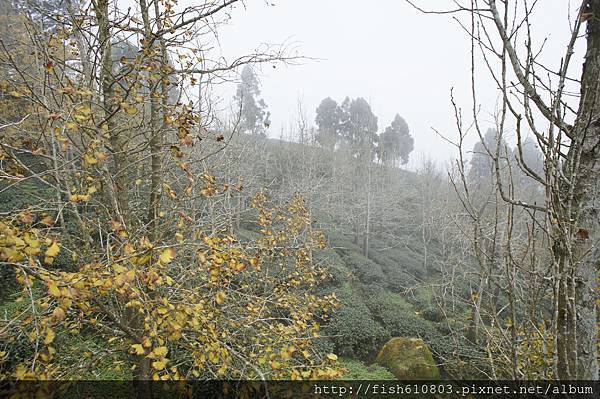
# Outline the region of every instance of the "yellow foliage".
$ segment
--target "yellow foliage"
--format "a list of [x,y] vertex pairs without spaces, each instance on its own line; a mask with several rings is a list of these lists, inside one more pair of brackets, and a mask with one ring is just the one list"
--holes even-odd
[[161,358],[167,355],[168,349],[164,346],[160,346],[162,347],[157,347],[153,349],[153,351],[147,356],[150,358]]
[[45,345],[49,345],[50,344],[54,341],[56,334],[54,330],[50,329],[48,329],[46,333],[46,335],[43,342],[44,342]]
[[161,359],[160,361],[156,361],[152,362],[152,367],[156,370],[162,370],[166,367],[167,361],[167,359]]
[[171,262],[174,258],[175,256],[175,252],[173,248],[167,248],[162,251],[159,257],[159,261],[163,264],[167,264]]
[[215,295],[215,299],[216,303],[220,305],[221,304],[224,302],[226,295],[224,292],[220,291]]
[[145,350],[143,346],[140,344],[135,344],[130,346],[136,355],[143,355],[145,354]]
[[45,252],[45,255],[48,257],[56,257],[58,254],[60,250],[60,249],[59,245],[55,242],[53,242],[52,245],[49,246]]
[[58,287],[56,283],[53,281],[52,281],[48,283],[48,291],[53,297],[57,297],[57,298],[61,296],[61,292]]
[[66,314],[62,308],[58,307],[56,307],[53,312],[53,314],[54,318],[58,321],[61,321],[65,319],[66,315]]
[[[267,233],[250,243],[241,243],[230,234],[207,234],[188,226],[189,220],[183,217],[164,218],[165,226],[174,226],[184,218],[187,224],[179,229],[161,228],[161,238],[152,240],[120,220],[107,219],[104,227],[110,236],[110,245],[90,255],[81,247],[70,248],[70,252],[77,253],[78,270],[71,272],[39,267],[34,277],[21,273],[20,281],[24,284],[32,278],[43,278],[49,293],[36,300],[38,314],[20,327],[31,340],[46,345],[36,363],[35,375],[40,376],[61,366],[62,349],[51,354],[51,345],[69,345],[69,339],[53,342],[58,330],[77,334],[81,331],[92,331],[106,340],[110,356],[120,357],[124,354],[148,357],[159,379],[191,375],[200,378],[216,375],[223,378],[259,377],[250,368],[236,369],[239,357],[264,367],[267,378],[334,378],[336,371],[332,366],[337,357],[333,354],[320,356],[313,343],[319,332],[319,320],[314,316],[326,314],[336,307],[334,296],[317,296],[312,290],[328,276],[321,267],[312,263],[306,254],[318,244],[302,232],[310,228],[310,218],[299,196],[290,201],[292,211],[284,206],[267,210],[264,196],[253,201]],[[62,249],[54,238],[39,236],[0,220],[0,258],[24,259],[25,265],[36,256],[34,249],[46,244],[45,258],[53,259]],[[176,373],[167,371],[167,355],[178,356]],[[194,246],[179,246],[176,263],[174,242],[181,241],[187,236]],[[129,319],[121,315],[131,314],[136,324],[128,329]],[[127,368],[135,367],[137,359],[131,356]],[[120,234],[128,228],[131,234]],[[260,270],[269,267],[269,274]],[[294,315],[284,319],[281,314]],[[121,334],[113,336],[115,329]],[[260,284],[249,283],[260,280]]]

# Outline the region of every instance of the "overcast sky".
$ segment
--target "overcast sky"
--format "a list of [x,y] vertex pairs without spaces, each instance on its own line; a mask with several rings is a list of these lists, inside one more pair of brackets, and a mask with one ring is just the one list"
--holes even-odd
[[[272,123],[269,136],[278,137],[282,126],[286,128],[297,113],[298,98],[302,100],[310,121],[314,124],[314,110],[322,99],[329,96],[340,102],[346,96],[367,98],[379,119],[380,132],[390,123],[396,113],[406,118],[415,141],[415,150],[411,155],[411,168],[424,156],[443,161],[451,157],[452,147],[436,136],[431,127],[450,137],[457,136],[449,96],[453,87],[456,99],[468,115],[471,106],[469,38],[452,16],[424,15],[415,10],[402,0],[271,0],[247,0],[244,7],[237,7],[229,24],[220,31],[220,41],[224,54],[231,57],[252,51],[261,43],[295,42],[303,55],[320,59],[320,61],[307,61],[298,66],[263,68],[261,73],[262,95],[269,107]],[[538,46],[543,38],[549,38],[544,47],[544,58],[552,69],[557,70],[569,36],[568,14],[569,2],[565,0],[543,0],[533,22]],[[492,113],[498,100],[498,92],[489,80],[482,79],[479,87],[483,118],[492,126]],[[421,1],[420,5],[441,7],[452,4],[449,0]],[[575,76],[581,71],[580,62],[574,62]],[[582,46],[578,46],[576,57],[581,57]]]

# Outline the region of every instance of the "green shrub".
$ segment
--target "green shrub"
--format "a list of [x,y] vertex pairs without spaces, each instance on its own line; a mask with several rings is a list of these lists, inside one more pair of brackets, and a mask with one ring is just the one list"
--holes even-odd
[[366,258],[359,252],[343,249],[345,250],[337,250],[337,251],[345,265],[347,269],[354,273],[361,282],[365,284],[376,283],[380,284],[385,280],[385,276],[381,266],[378,264]]
[[363,289],[363,294],[365,298],[365,303],[373,315],[380,316],[384,313],[386,313],[388,309],[394,309],[399,312],[406,313],[413,310],[412,305],[405,300],[401,295],[373,286],[365,286]]
[[433,306],[435,306],[434,294],[432,289],[429,287],[419,287],[418,289],[412,290],[410,295],[407,295],[407,300],[418,308],[418,309],[423,310]]
[[342,356],[367,359],[375,353],[381,345],[389,339],[390,335],[381,325],[374,320],[368,308],[364,303],[359,293],[351,288],[348,283],[335,292],[340,300],[340,306],[329,322],[323,329],[323,335],[327,336],[333,345],[334,352]]
[[433,305],[426,308],[426,309],[422,310],[421,314],[424,319],[427,320],[434,322],[443,322],[445,317],[442,311],[437,306]]
[[339,378],[345,380],[396,380],[395,376],[387,369],[377,364],[366,365],[360,361],[354,359],[344,358],[339,358],[338,365],[346,369],[348,371]]
[[408,235],[403,238],[404,245],[389,249],[378,250],[374,250],[371,252],[370,257],[374,261],[382,265],[384,272],[388,273],[390,271],[397,270],[401,271],[410,276],[420,279],[424,278],[425,271],[423,267],[423,254],[410,248],[421,244],[418,242],[412,242],[416,239],[412,236]]

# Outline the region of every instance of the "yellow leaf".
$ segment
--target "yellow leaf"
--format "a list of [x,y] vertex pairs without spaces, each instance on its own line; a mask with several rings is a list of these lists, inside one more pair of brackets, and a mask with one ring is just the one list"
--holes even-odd
[[55,334],[54,330],[50,329],[48,329],[46,336],[44,340],[44,344],[47,345],[48,345],[53,342],[56,334]]
[[40,241],[31,235],[27,233],[24,236],[24,240],[27,245],[32,248],[38,248],[40,245]]
[[115,272],[119,274],[125,272],[127,269],[121,265],[114,263],[112,266]]
[[56,307],[53,312],[53,315],[56,320],[62,321],[66,316],[66,315],[63,309],[59,307]]
[[75,194],[70,196],[70,201],[75,202],[85,201],[84,202],[91,200],[89,199],[91,198],[89,194],[81,195],[83,194]]
[[161,359],[163,360],[152,362],[152,367],[156,370],[161,370],[165,368],[167,361],[166,359]]
[[134,351],[136,355],[142,355],[146,352],[141,344],[135,344],[130,347],[134,350]]
[[168,350],[165,346],[161,346],[159,347],[154,348],[150,355],[147,357],[154,358],[161,358],[167,355]]
[[55,242],[53,242],[51,246],[46,249],[45,255],[48,257],[56,257],[58,254],[60,250],[60,249],[59,245]]
[[56,283],[52,281],[48,283],[48,290],[50,294],[51,295],[55,297],[60,297],[61,295],[61,293]]
[[92,154],[86,153],[83,157],[86,164],[91,165],[93,165],[98,163],[97,159]]
[[15,376],[16,378],[21,380],[26,378],[28,375],[27,369],[23,364],[19,364],[16,368],[15,372]]
[[91,115],[92,111],[90,106],[88,105],[83,105],[76,107],[75,110],[78,113],[87,116],[87,115]]
[[271,364],[270,365],[272,369],[277,369],[281,367],[281,363],[280,363],[277,361],[273,361],[269,363]]
[[151,341],[148,337],[144,337],[142,340],[142,345],[147,348],[151,346],[152,345]]
[[333,354],[334,353],[329,353],[328,355],[327,353],[327,358],[332,361],[336,361],[338,359],[337,355]]
[[159,259],[160,263],[165,264],[170,263],[173,259],[175,255],[175,252],[173,248],[168,248],[164,250],[160,253]]
[[135,270],[130,270],[126,273],[125,274],[125,280],[126,282],[130,282],[134,280],[135,278]]
[[215,296],[215,300],[219,305],[223,303],[225,299],[226,296],[224,292],[220,291]]

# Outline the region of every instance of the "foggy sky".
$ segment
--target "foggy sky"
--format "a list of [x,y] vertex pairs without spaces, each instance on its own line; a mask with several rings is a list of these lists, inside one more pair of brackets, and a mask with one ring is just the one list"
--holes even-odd
[[[407,120],[415,141],[415,150],[411,155],[410,167],[414,168],[424,156],[443,162],[451,157],[454,152],[451,145],[435,135],[433,127],[451,139],[457,136],[450,100],[450,89],[454,88],[455,100],[462,106],[468,122],[471,107],[470,82],[470,40],[451,15],[423,15],[401,0],[379,0],[375,1],[341,0],[247,0],[244,7],[236,7],[230,23],[220,31],[219,39],[223,53],[230,58],[251,51],[261,43],[296,43],[302,55],[321,59],[317,61],[304,61],[300,66],[264,67],[261,73],[262,93],[271,113],[270,137],[279,137],[281,128],[287,128],[296,116],[300,98],[310,121],[314,124],[314,110],[322,99],[329,96],[340,102],[346,96],[367,98],[378,118],[379,130],[383,131],[397,112]],[[563,0],[542,0],[532,26],[538,40],[534,44],[540,46],[544,38],[548,39],[544,46],[543,58],[551,69],[557,70],[569,37],[568,8],[576,7]],[[484,128],[493,126],[493,113],[499,100],[499,93],[490,80],[485,78],[483,62],[478,61],[479,72],[478,95]],[[580,74],[582,46],[578,45],[572,70],[574,76]],[[420,5],[442,7],[452,5],[450,0],[421,1]],[[233,94],[233,85],[221,94],[225,99]],[[476,139],[475,133],[470,136],[470,148]],[[468,23],[467,13],[458,17]]]

